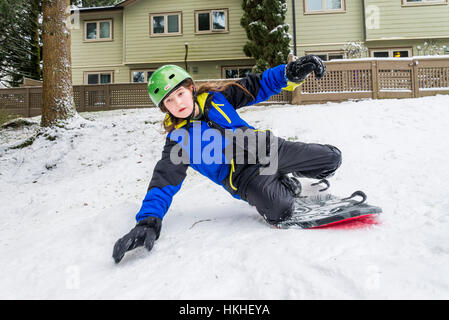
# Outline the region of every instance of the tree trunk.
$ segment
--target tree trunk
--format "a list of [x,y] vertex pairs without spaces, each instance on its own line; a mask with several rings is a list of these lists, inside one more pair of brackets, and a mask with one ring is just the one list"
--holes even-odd
[[32,0],[31,5],[31,12],[30,17],[32,20],[32,45],[31,49],[34,53],[31,57],[31,78],[37,80],[41,80],[40,53],[39,29],[40,27],[39,21],[40,5],[40,0]]
[[71,0],[43,0],[43,24],[42,28],[43,46],[43,101],[41,126],[45,127],[54,125],[62,120],[65,120],[76,115],[73,93],[71,67],[71,57],[70,30],[67,24],[70,13],[69,6]]

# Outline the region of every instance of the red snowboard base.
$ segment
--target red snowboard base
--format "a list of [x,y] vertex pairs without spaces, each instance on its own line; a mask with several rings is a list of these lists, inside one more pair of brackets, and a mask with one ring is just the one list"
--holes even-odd
[[367,214],[361,216],[353,217],[342,220],[324,225],[308,228],[311,229],[360,229],[375,225],[381,224],[378,218],[378,214]]

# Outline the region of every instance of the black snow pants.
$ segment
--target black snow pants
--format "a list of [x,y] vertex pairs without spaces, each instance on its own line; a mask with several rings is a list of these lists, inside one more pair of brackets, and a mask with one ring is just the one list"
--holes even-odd
[[242,199],[247,201],[251,205],[255,206],[257,210],[265,219],[268,223],[273,224],[286,219],[292,214],[294,199],[293,192],[281,182],[281,178],[286,174],[295,172],[302,176],[309,178],[323,179],[334,173],[338,169],[341,164],[342,159],[340,150],[334,146],[311,143],[294,142],[288,141],[278,137],[274,137],[278,140],[278,165],[277,170],[274,174],[266,175],[260,174],[260,166],[256,164],[240,172],[238,179],[239,189],[238,193]]

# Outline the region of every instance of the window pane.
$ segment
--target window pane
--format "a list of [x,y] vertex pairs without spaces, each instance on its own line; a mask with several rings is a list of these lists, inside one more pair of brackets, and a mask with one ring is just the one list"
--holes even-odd
[[98,84],[98,74],[89,74],[88,77],[88,84]]
[[171,33],[171,32],[175,33],[179,32],[179,16],[177,15],[171,15],[167,16],[167,22],[168,32]]
[[343,59],[343,55],[341,54],[329,54],[329,60],[338,59]]
[[198,16],[198,31],[203,31],[210,30],[210,18],[209,13],[199,13]]
[[389,53],[386,51],[384,52],[374,52],[373,55],[375,57],[383,58],[384,57],[389,57]]
[[225,77],[226,79],[233,78],[238,78],[238,70],[236,69],[226,69],[225,72]]
[[342,1],[340,0],[326,0],[326,9],[330,10],[341,9],[342,9]]
[[409,52],[407,51],[393,51],[393,57],[409,57]]
[[149,71],[148,73],[147,71],[147,81],[148,81],[153,73],[153,71]]
[[321,60],[326,61],[328,60],[328,58],[326,54],[317,54],[315,55],[321,59]]
[[111,37],[110,30],[110,22],[100,22],[100,38],[109,38]]
[[223,11],[213,11],[212,13],[213,25],[213,29],[216,30],[224,30],[226,29],[225,12]]
[[307,0],[307,7],[308,11],[322,11],[323,9],[322,4],[322,0]]
[[111,74],[101,74],[101,84],[107,84],[111,83]]
[[153,16],[153,33],[164,33],[164,16]]
[[251,68],[240,68],[238,74],[239,72],[239,77],[241,78],[247,76],[250,72],[251,74]]
[[87,23],[86,26],[86,39],[96,39],[97,37],[97,23]]
[[141,82],[145,82],[144,74],[145,76],[144,72],[133,72],[133,82],[136,83]]

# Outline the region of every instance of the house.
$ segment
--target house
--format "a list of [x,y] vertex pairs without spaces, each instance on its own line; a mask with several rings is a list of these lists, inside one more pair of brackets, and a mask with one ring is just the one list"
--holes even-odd
[[[241,77],[251,70],[254,60],[245,56],[243,47],[247,40],[245,30],[239,25],[242,14],[241,0],[230,0],[226,2],[215,0],[198,0],[182,2],[174,0],[125,0],[114,6],[94,8],[83,8],[79,10],[79,27],[72,30],[72,71],[74,84],[88,84],[146,82],[153,71],[164,64],[170,63],[186,67],[195,79],[212,79]],[[348,58],[345,45],[351,42],[361,43],[367,50],[363,57],[407,57],[436,53],[449,55],[449,0],[287,0],[286,23],[290,24],[290,33],[296,35],[291,44],[292,49],[298,57],[307,54],[316,54],[325,60]]]
[[246,33],[240,25],[240,19],[242,15],[241,1],[233,0],[225,2],[218,0],[180,2],[176,0],[128,0],[109,7],[79,9],[79,27],[72,29],[72,72],[74,84],[88,84],[146,82],[151,73],[163,64],[177,64],[186,68],[195,79],[216,79],[241,76],[248,72],[254,64],[254,60],[246,57],[242,49],[247,40]]
[[[361,57],[408,57],[420,55],[438,54],[449,54],[449,6],[447,0],[295,0],[296,47],[297,55],[316,54],[326,60],[346,58],[345,45],[350,42],[359,42],[368,50]],[[287,21],[293,21],[292,10],[288,10]]]

